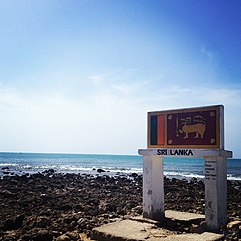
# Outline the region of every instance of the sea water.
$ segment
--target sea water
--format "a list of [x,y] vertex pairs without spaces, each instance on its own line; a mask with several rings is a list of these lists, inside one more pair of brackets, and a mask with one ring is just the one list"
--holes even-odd
[[[142,174],[142,170],[143,160],[142,156],[134,155],[108,155],[86,154],[70,154],[24,153],[12,153],[2,152],[0,155],[0,176],[7,175],[20,175],[26,173],[32,173],[41,172],[45,170],[52,169],[60,173],[75,173],[98,174],[97,169],[102,169],[106,171],[105,174],[114,175],[118,173],[125,174],[135,173]],[[185,178],[189,179],[193,177],[200,179],[204,178],[204,159],[199,158],[164,157],[164,175],[170,178],[174,177],[179,178]],[[227,164],[227,178],[230,180],[241,180],[241,159],[228,159]]]

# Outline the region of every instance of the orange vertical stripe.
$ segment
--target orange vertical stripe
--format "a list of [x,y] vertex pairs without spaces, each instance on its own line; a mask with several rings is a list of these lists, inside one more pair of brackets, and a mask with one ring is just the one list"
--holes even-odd
[[157,123],[158,129],[158,145],[164,145],[165,143],[165,119],[163,114],[159,115],[158,116],[158,125]]

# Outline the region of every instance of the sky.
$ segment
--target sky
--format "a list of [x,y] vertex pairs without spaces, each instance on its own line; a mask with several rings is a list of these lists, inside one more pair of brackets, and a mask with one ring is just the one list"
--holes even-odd
[[241,157],[241,7],[241,0],[147,0],[20,0],[0,0],[0,151],[21,152],[41,152],[119,154],[137,154],[138,149],[147,147],[147,111],[154,111],[224,104],[225,116],[225,149],[233,151],[234,157]]

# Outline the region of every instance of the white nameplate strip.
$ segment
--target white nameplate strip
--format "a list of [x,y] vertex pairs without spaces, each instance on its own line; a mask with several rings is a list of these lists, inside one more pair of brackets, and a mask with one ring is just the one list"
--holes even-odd
[[171,156],[190,157],[221,157],[232,158],[232,151],[223,150],[215,149],[193,149],[173,148],[149,148],[147,149],[139,149],[138,152],[139,155],[144,155],[142,156],[149,155],[167,156]]

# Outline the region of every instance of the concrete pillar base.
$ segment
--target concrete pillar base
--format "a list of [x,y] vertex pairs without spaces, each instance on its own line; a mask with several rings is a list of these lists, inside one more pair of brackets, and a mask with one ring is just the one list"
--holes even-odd
[[227,157],[205,157],[205,213],[205,217],[206,225],[209,230],[218,230],[221,225],[226,225],[227,221]]
[[149,156],[144,156],[143,171],[143,216],[144,218],[148,218],[159,221],[164,219],[165,215],[164,208],[164,185],[163,162],[163,157],[161,156],[147,155]]

